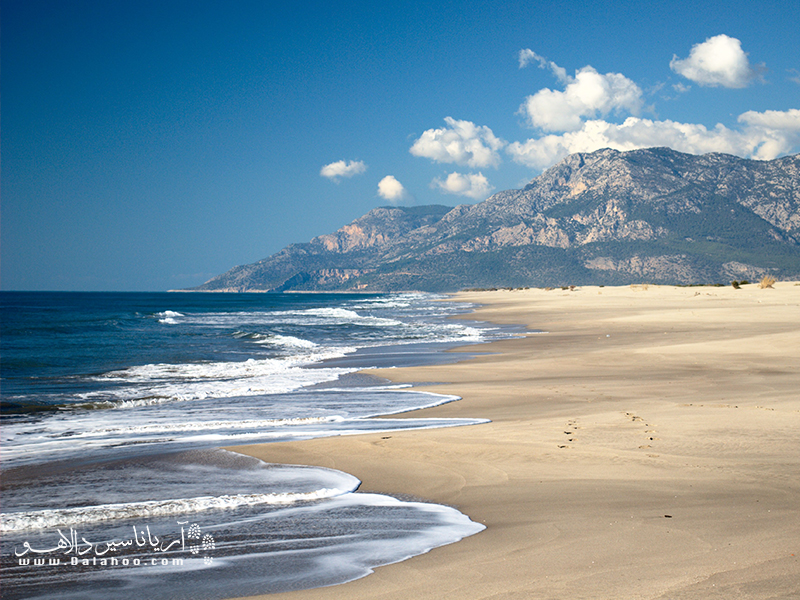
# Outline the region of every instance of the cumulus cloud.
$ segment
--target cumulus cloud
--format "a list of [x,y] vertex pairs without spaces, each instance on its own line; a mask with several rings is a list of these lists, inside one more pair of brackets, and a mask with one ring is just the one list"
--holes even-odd
[[433,180],[431,187],[438,189],[443,193],[459,195],[481,200],[486,198],[494,188],[489,183],[486,177],[481,173],[461,174],[457,172],[452,172],[444,180],[437,178]]
[[688,57],[684,59],[680,59],[674,54],[669,67],[676,73],[703,86],[721,86],[729,88],[743,88],[750,84],[757,75],[757,71],[750,65],[747,55],[742,49],[740,40],[723,34],[706,39],[704,42],[693,46]]
[[426,130],[414,143],[410,149],[410,153],[416,156],[428,158],[440,163],[451,163],[476,168],[492,166],[497,167],[501,161],[499,151],[505,146],[505,142],[496,137],[489,127],[478,126],[469,121],[454,119],[446,116],[445,120],[447,127],[443,128]]
[[344,177],[348,178],[365,172],[368,166],[362,161],[348,161],[340,160],[321,167],[320,175],[334,181],[338,182],[339,178]]
[[610,148],[623,151],[656,146],[667,146],[680,151],[698,154],[710,152],[722,152],[759,159],[768,160],[789,151],[800,142],[800,110],[793,109],[786,111],[746,112],[739,116],[740,129],[730,129],[719,123],[711,130],[700,124],[682,123],[669,120],[657,121],[629,116],[622,124],[609,123],[603,120],[590,120],[583,123],[580,129],[557,135],[553,134],[508,145],[507,151],[515,162],[538,169],[546,168],[569,154],[576,152],[589,152],[603,148]]
[[738,121],[746,124],[750,126],[758,127],[770,130],[789,131],[800,132],[800,109],[791,109],[787,111],[782,111],[768,110],[762,113],[754,111],[747,111],[738,117]]
[[393,176],[390,175],[383,178],[378,185],[378,195],[391,203],[396,204],[401,202],[408,198],[408,194],[403,185]]
[[[612,112],[617,113],[625,112],[636,115],[641,110],[643,103],[642,90],[631,80],[619,73],[600,74],[589,65],[577,71],[574,78],[565,76],[562,80],[566,88],[562,91],[545,88],[526,98],[520,109],[520,113],[526,116],[529,126],[547,131],[575,131],[581,129],[584,119],[607,115]],[[544,60],[534,54],[537,60]]]
[[796,144],[800,143],[800,109],[791,109],[787,111],[768,110],[761,113],[754,111],[748,111],[738,116],[738,122],[744,124],[746,132],[760,141],[756,151],[752,153],[753,158],[766,159],[774,158],[783,153],[789,152]]

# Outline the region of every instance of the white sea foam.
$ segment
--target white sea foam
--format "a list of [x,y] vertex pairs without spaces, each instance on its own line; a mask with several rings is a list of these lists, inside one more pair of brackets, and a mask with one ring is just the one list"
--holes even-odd
[[[251,443],[384,432],[408,429],[438,428],[479,424],[487,421],[472,419],[402,419],[335,416],[261,420],[245,417],[255,409],[249,408],[228,410],[225,406],[207,406],[200,412],[194,406],[190,418],[177,405],[166,405],[148,408],[156,410],[144,423],[136,411],[130,411],[121,422],[117,411],[97,411],[69,412],[50,419],[44,427],[33,423],[15,423],[2,427],[3,461],[7,467],[49,460],[65,460],[87,456],[105,456],[109,454],[152,452],[158,449],[176,450]],[[395,414],[410,410],[410,404],[380,407],[362,403],[361,412]],[[232,416],[243,413],[244,419],[225,421],[218,418],[232,412]],[[419,402],[415,405],[432,406],[442,403],[432,394],[429,402]]]
[[352,489],[324,488],[312,492],[294,493],[239,494],[125,503],[107,504],[72,508],[32,511],[17,513],[0,514],[0,530],[4,533],[23,530],[67,527],[110,520],[167,516],[192,513],[215,509],[235,509],[243,506],[264,505],[283,505],[334,497],[353,491]]
[[183,432],[210,430],[237,430],[244,429],[259,430],[265,428],[275,428],[314,424],[342,422],[345,418],[335,415],[326,417],[315,417],[276,419],[221,421],[213,421],[170,423],[159,423],[120,427],[107,427],[81,433],[77,433],[70,437],[79,437],[88,435],[95,436],[99,434],[111,434],[116,435],[133,433],[137,434],[148,433]]
[[[371,553],[374,561],[377,557],[379,565],[393,564],[430,551],[434,548],[453,543],[487,529],[485,525],[472,521],[468,516],[449,506],[434,504],[402,501],[388,496],[373,494],[346,494],[333,499],[330,503],[343,504],[357,502],[362,505],[383,506],[397,506],[404,505],[435,516],[437,526],[423,529],[411,540],[405,540],[401,546],[389,543],[378,549],[373,549]],[[364,575],[373,572],[370,567]]]
[[[276,325],[353,325],[373,327],[390,327],[399,325],[401,322],[394,319],[363,315],[348,309],[336,307],[257,312],[253,311],[246,311],[230,313],[206,313],[182,315],[181,322],[188,324],[197,324],[209,327],[241,327],[245,325],[254,327]],[[161,318],[168,318],[164,314]]]
[[250,340],[257,344],[288,348],[310,349],[315,348],[319,348],[319,344],[309,340],[290,335],[250,332],[237,330],[232,334],[234,338]]
[[[432,392],[420,391],[413,392],[415,397],[427,397],[430,402],[414,403],[414,410],[418,410],[430,408],[457,401],[461,399],[459,396],[442,394]],[[368,416],[391,415],[409,411],[409,407],[404,407],[393,410],[384,408],[381,412]]]
[[314,342],[293,336],[283,335],[275,334],[277,335],[260,336],[256,341],[256,343],[294,348],[317,348],[319,345]]
[[337,307],[327,307],[289,311],[277,311],[270,314],[279,316],[286,322],[300,324],[336,324],[347,325],[347,324],[378,327],[391,327],[403,325],[401,321],[393,319],[370,316],[363,316],[354,311]]
[[357,304],[353,308],[364,310],[368,310],[392,308],[410,308],[411,306],[410,302],[397,300],[390,297],[386,298],[374,299]]
[[288,311],[284,314],[301,314],[341,319],[353,320],[357,320],[361,318],[356,312],[347,309],[336,307],[327,307],[323,308],[306,309],[298,311]]
[[122,408],[160,404],[164,402],[282,393],[286,393],[306,386],[337,379],[340,375],[355,371],[355,368],[325,368],[307,369],[303,367],[329,359],[342,357],[356,350],[352,347],[329,348],[306,345],[298,337],[290,341],[287,336],[281,336],[285,345],[294,344],[305,352],[287,357],[259,359],[250,359],[240,362],[216,362],[173,364],[149,364],[108,372],[92,379],[99,382],[110,382],[122,384],[101,390],[82,393],[75,395],[86,403],[107,403]]
[[[233,337],[248,337],[261,344],[289,347],[305,347],[301,342],[293,346],[291,339],[283,343],[280,336],[267,333],[249,333],[240,328],[245,327],[255,329],[268,330],[275,326],[291,326],[309,327],[320,326],[351,326],[374,328],[378,330],[386,329],[386,337],[383,333],[373,341],[377,343],[404,343],[405,338],[443,342],[466,342],[470,343],[484,341],[483,330],[458,323],[421,322],[416,317],[433,311],[443,315],[458,312],[455,307],[448,305],[425,306],[419,304],[421,300],[429,300],[431,296],[422,294],[401,294],[383,298],[367,299],[350,303],[347,307],[327,307],[264,312],[246,311],[231,313],[189,313],[176,320],[174,310],[157,313],[167,322],[210,327],[233,327],[237,329]],[[354,309],[362,311],[389,311],[391,316],[374,316],[370,314],[361,314]],[[286,334],[287,339],[296,337]]]
[[159,312],[154,315],[158,318],[159,322],[165,324],[178,324],[176,318],[180,317],[184,317],[184,314],[170,310],[166,310],[168,311]]

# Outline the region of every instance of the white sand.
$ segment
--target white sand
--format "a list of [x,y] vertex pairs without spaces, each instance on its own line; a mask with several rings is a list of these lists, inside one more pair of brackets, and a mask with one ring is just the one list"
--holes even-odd
[[412,416],[489,418],[490,424],[460,428],[367,435],[235,448],[268,461],[327,466],[348,472],[363,480],[362,491],[411,494],[430,501],[453,505],[488,527],[483,533],[375,572],[355,582],[269,598],[430,599],[733,599],[800,598],[800,284],[778,283],[775,289],[645,286],[462,293],[457,298],[485,305],[470,317],[501,323],[519,323],[548,332],[480,347],[495,353],[455,364],[378,372],[395,381],[440,381],[443,385],[421,388],[464,397],[458,402],[416,412]]

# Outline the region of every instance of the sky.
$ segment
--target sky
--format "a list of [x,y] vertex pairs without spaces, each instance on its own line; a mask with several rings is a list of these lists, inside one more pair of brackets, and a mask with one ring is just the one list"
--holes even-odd
[[193,287],[236,265],[255,262],[285,247],[335,230],[378,206],[475,203],[500,190],[519,188],[571,152],[663,146],[690,153],[723,152],[761,160],[800,152],[800,1],[709,1],[509,2],[452,1],[420,2],[306,2],[174,0],[0,0],[0,288],[6,290],[153,291]]

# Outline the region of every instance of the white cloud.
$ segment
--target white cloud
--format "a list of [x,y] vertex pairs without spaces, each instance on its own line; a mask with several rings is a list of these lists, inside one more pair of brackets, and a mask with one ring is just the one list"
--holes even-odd
[[408,198],[408,193],[400,182],[393,176],[390,175],[383,178],[378,185],[378,192],[379,196],[392,203],[395,204],[399,203]]
[[566,70],[555,63],[544,58],[538,55],[530,49],[522,49],[519,53],[519,68],[521,69],[525,67],[529,64],[534,61],[538,63],[540,68],[545,69],[545,68],[550,69],[554,76],[561,82],[566,84],[569,80]]
[[355,175],[364,173],[368,166],[362,161],[348,161],[340,160],[321,167],[320,175],[338,182],[338,178],[343,177],[351,177]]
[[788,111],[745,112],[738,119],[744,126],[736,131],[718,123],[712,130],[700,124],[682,123],[668,120],[660,121],[630,117],[621,124],[615,124],[600,120],[586,121],[579,130],[509,144],[507,150],[515,162],[542,170],[573,152],[589,152],[603,148],[610,148],[623,151],[656,146],[667,146],[679,151],[697,154],[712,152],[720,152],[767,160],[789,151],[800,142],[800,110],[792,109]]
[[612,112],[619,113],[624,111],[633,114],[638,114],[643,104],[642,91],[633,81],[618,73],[601,74],[589,65],[577,71],[574,78],[564,78],[565,87],[564,91],[557,91],[545,88],[526,98],[519,111],[528,118],[528,125],[548,131],[576,131],[582,127],[583,119],[606,115]]
[[754,111],[747,111],[738,117],[738,121],[750,126],[762,128],[768,130],[789,131],[800,132],[800,109],[791,109],[787,111],[782,111],[768,110],[762,113]]
[[453,163],[464,166],[474,167],[497,167],[501,161],[499,150],[504,147],[506,143],[495,136],[489,127],[477,126],[472,122],[445,117],[446,128],[426,130],[415,142],[410,149],[410,153],[416,156],[428,158],[440,163]]
[[459,195],[469,197],[476,199],[485,199],[491,192],[494,188],[489,183],[486,177],[480,172],[476,174],[472,173],[466,175],[455,172],[448,175],[444,180],[437,178],[433,180],[431,187],[438,189],[443,193]]
[[703,43],[694,44],[687,59],[680,59],[674,54],[669,67],[675,72],[703,86],[721,86],[729,88],[743,88],[750,84],[758,73],[751,67],[746,53],[742,50],[740,40],[723,34],[706,39]]
[[754,111],[748,111],[738,116],[738,122],[743,123],[746,127],[745,131],[755,138],[761,140],[756,151],[752,153],[752,157],[767,160],[789,151],[800,142],[800,109],[791,109],[787,111],[768,110],[762,113]]

